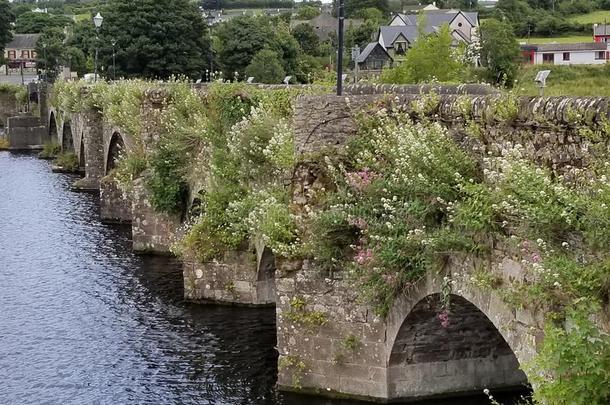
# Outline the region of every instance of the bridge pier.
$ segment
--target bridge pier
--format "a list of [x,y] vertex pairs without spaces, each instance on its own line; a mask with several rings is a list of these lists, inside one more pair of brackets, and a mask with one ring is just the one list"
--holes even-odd
[[85,177],[75,182],[72,187],[74,191],[98,191],[100,186],[100,181],[105,174],[104,161],[104,152],[103,133],[104,127],[102,113],[93,109],[72,115],[72,130],[76,129],[76,134],[73,133],[75,140],[74,144],[77,156],[80,162],[81,168],[84,167]]
[[109,223],[132,223],[132,207],[133,203],[131,193],[122,189],[113,175],[108,175],[100,180],[100,214],[102,221]]
[[170,214],[157,212],[152,205],[149,192],[146,187],[145,182],[146,175],[134,181],[134,185],[132,197],[132,227],[133,249],[136,253],[145,254],[171,255],[171,246],[175,240],[177,232],[181,224],[181,219],[179,214]]
[[196,302],[214,302],[224,304],[251,305],[255,306],[264,305],[275,305],[275,259],[270,249],[260,245],[253,248],[236,251],[232,251],[225,253],[221,261],[213,261],[201,264],[194,259],[187,259],[184,263],[184,275],[185,299]]

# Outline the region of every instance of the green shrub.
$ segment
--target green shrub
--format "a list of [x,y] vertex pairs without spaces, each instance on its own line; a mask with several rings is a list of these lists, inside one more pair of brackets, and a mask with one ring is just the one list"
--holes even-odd
[[159,142],[156,150],[150,160],[150,166],[152,170],[151,176],[148,180],[147,185],[151,192],[151,201],[155,209],[162,212],[175,213],[181,213],[185,207],[188,190],[188,185],[186,181],[186,159],[183,152],[179,146],[174,143],[167,140],[163,140]]
[[582,302],[573,307],[568,309],[563,317],[554,321],[550,320],[546,325],[544,331],[545,336],[542,350],[527,367],[530,382],[536,386],[533,397],[536,403],[547,404],[602,405],[610,402],[610,336],[601,332],[599,327],[591,319],[595,311],[601,309],[589,302]]
[[67,171],[75,172],[79,172],[79,160],[76,154],[72,152],[63,152],[58,154],[54,162],[54,164],[62,168]]
[[56,157],[60,152],[61,154],[61,147],[58,143],[53,142],[49,143],[48,143],[43,146],[43,150],[38,154],[39,158],[44,159],[52,159]]

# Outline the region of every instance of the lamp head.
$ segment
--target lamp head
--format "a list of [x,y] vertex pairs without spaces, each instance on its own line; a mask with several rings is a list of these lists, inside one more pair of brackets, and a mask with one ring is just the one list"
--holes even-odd
[[100,13],[98,12],[96,16],[92,18],[95,26],[95,28],[99,29],[102,25],[104,19]]

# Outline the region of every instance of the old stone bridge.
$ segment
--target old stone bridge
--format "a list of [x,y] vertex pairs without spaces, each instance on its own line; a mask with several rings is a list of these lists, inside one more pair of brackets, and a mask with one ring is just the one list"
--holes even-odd
[[[190,300],[255,305],[275,305],[277,317],[277,346],[279,353],[279,384],[283,389],[308,391],[326,395],[344,395],[380,401],[473,392],[485,389],[497,390],[525,385],[529,381],[519,366],[533,357],[543,340],[542,314],[510,307],[494,292],[478,288],[463,277],[483,266],[503,280],[519,279],[523,274],[518,259],[499,247],[486,262],[459,256],[451,258],[440,273],[430,273],[414,287],[403,292],[385,318],[378,317],[366,303],[362,303],[342,275],[319,272],[313,261],[277,259],[267,247],[259,246],[256,250],[226,253],[223,260],[203,264],[184,262],[185,297]],[[143,183],[137,183],[131,193],[126,193],[105,176],[115,167],[119,155],[131,152],[135,141],[124,130],[109,123],[100,112],[93,109],[73,113],[50,106],[48,113],[49,137],[55,138],[64,151],[75,151],[85,175],[74,187],[99,192],[104,220],[132,223],[134,251],[166,255],[185,217],[154,212]],[[576,105],[593,112],[594,119],[608,118],[608,100],[595,98],[580,99],[524,98],[520,102],[519,116],[512,122],[487,125],[482,142],[485,152],[496,153],[508,146],[520,143],[530,159],[559,171],[567,165],[585,166],[594,142],[580,137],[571,129],[568,117],[569,107]],[[296,133],[297,153],[304,154],[317,150],[340,150],[355,133],[355,115],[373,101],[395,97],[406,105],[419,97],[420,87],[348,87],[346,97],[327,95],[298,98],[293,126]],[[476,121],[490,120],[483,111],[501,97],[483,88],[466,86],[458,88],[444,87],[435,89],[442,95],[438,120],[460,137],[455,101],[458,93],[468,93],[473,102]],[[163,91],[147,92],[140,110],[143,126],[141,136],[147,148],[153,148],[159,132],[158,119]],[[315,161],[297,167],[290,187],[294,204],[306,204],[308,191],[320,186]],[[435,309],[443,290],[443,279],[448,276],[455,280],[452,290],[452,321],[448,328],[440,328]],[[326,314],[326,322],[314,326],[301,324],[288,315],[296,298],[304,300],[308,309]],[[544,117],[547,124],[534,123],[536,117]]]

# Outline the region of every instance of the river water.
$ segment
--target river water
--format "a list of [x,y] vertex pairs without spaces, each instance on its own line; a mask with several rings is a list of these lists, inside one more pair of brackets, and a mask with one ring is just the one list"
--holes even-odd
[[[182,275],[179,263],[170,258],[138,256],[131,253],[130,228],[102,224],[99,219],[99,204],[95,195],[69,192],[74,177],[51,173],[48,162],[36,159],[35,155],[0,152],[0,404],[296,404],[355,404],[349,401],[340,402],[278,393],[275,389],[276,373],[274,310],[191,305],[182,301]],[[485,403],[468,399],[463,404]]]

